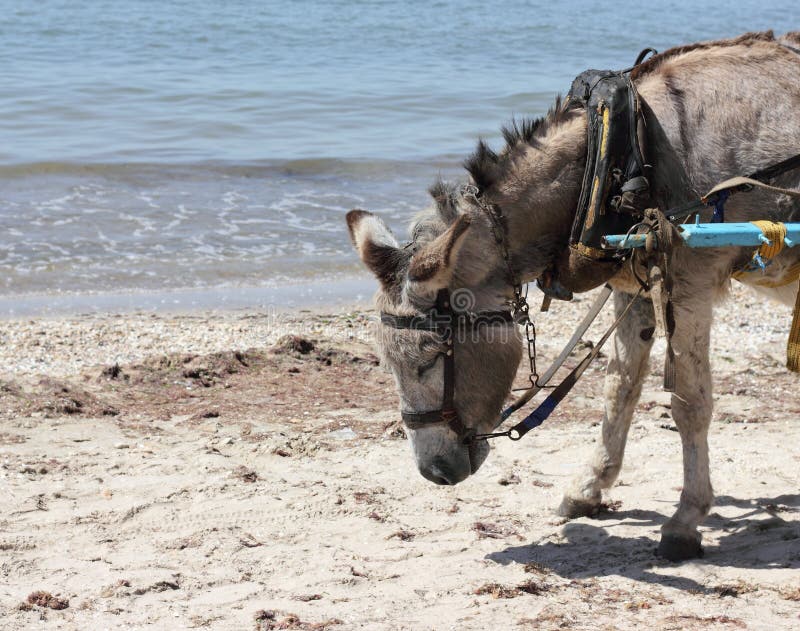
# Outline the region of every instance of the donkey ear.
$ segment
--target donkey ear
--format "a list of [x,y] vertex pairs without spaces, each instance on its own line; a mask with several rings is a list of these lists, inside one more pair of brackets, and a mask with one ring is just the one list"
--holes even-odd
[[459,215],[457,204],[454,198],[454,189],[446,184],[440,178],[429,189],[429,193],[435,201],[438,212],[445,224],[449,225],[457,219]]
[[409,280],[432,290],[440,289],[448,285],[452,277],[457,256],[464,242],[464,237],[471,222],[471,217],[467,215],[461,215],[446,231],[412,257],[408,275]]
[[381,283],[387,286],[396,281],[396,276],[401,264],[408,256],[405,250],[398,248],[398,244],[388,228],[380,218],[373,214],[363,210],[355,209],[347,213],[346,220],[351,238],[362,261],[375,275]]

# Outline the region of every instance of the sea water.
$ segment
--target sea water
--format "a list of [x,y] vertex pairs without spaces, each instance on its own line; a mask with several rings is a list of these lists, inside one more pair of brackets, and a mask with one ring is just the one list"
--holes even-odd
[[316,295],[347,299],[363,295],[366,277],[352,251],[343,215],[354,206],[378,212],[403,238],[409,218],[428,203],[426,190],[436,177],[463,180],[462,162],[480,136],[497,145],[500,126],[515,117],[542,115],[582,69],[628,67],[643,47],[658,48],[772,27],[778,32],[800,28],[800,5],[795,1],[717,3],[704,0],[677,0],[655,3],[440,0],[160,2],[143,0],[74,2],[44,0],[34,3],[0,2],[0,312],[25,313],[50,308],[151,308],[176,304],[237,304],[292,299],[286,286],[341,287],[339,292],[317,291]]

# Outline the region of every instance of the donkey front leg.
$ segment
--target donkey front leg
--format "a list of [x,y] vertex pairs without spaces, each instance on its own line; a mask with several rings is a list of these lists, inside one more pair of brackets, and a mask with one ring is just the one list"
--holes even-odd
[[[609,488],[615,482],[621,467],[628,433],[634,409],[640,395],[643,380],[646,375],[649,355],[653,343],[654,319],[652,303],[648,300],[639,299],[619,325],[613,341],[613,347],[608,364],[604,390],[605,408],[601,439],[590,464],[573,482],[565,494],[558,513],[570,518],[596,514],[601,501],[601,490]],[[632,298],[630,294],[614,291],[615,312],[618,317]]]
[[712,410],[712,387],[709,356],[710,331],[712,316],[710,301],[704,303],[692,302],[691,307],[675,304],[675,333],[673,337],[673,348],[675,352],[676,390],[672,397],[672,415],[680,434],[683,450],[683,486],[677,511],[662,528],[662,536],[658,551],[659,555],[673,561],[677,561],[702,556],[701,536],[696,528],[709,511],[714,497],[709,475],[708,432]]

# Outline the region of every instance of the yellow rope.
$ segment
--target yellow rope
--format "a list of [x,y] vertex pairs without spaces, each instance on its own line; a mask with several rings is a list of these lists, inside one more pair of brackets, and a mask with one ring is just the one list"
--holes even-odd
[[[759,256],[763,265],[775,257],[783,250],[787,231],[783,223],[764,220],[750,222],[760,229],[771,244],[762,243],[754,257]],[[787,347],[787,368],[793,372],[800,372],[800,290],[798,290]],[[766,287],[781,287],[797,281],[800,274],[800,264],[796,263],[785,271],[781,279],[774,281],[763,279],[754,283]],[[736,280],[741,280],[753,272],[740,270],[732,275]]]
[[784,223],[763,220],[749,222],[761,230],[762,234],[769,240],[770,244],[762,243],[759,248],[754,254],[751,262],[743,269],[738,270],[732,273],[732,277],[737,280],[748,278],[748,282],[752,282],[761,286],[774,287],[781,286],[795,280],[794,273],[790,275],[791,280],[786,281],[787,275],[777,281],[771,281],[767,279],[762,279],[758,281],[753,281],[751,275],[760,271],[766,263],[779,254],[784,249],[784,242],[787,232]]
[[798,291],[795,305],[790,333],[787,345],[787,368],[793,372],[800,372],[800,291]]
[[784,246],[784,242],[787,232],[785,225],[780,222],[774,222],[766,220],[759,220],[750,222],[761,230],[765,237],[770,240],[771,244],[763,243],[759,248],[758,253],[765,263],[779,254],[782,250]]

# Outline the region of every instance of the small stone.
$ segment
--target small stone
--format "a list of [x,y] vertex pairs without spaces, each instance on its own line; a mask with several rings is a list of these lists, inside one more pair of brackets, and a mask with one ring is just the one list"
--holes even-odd
[[118,442],[114,444],[114,448],[119,449],[129,449],[130,445],[126,443],[122,442]]

